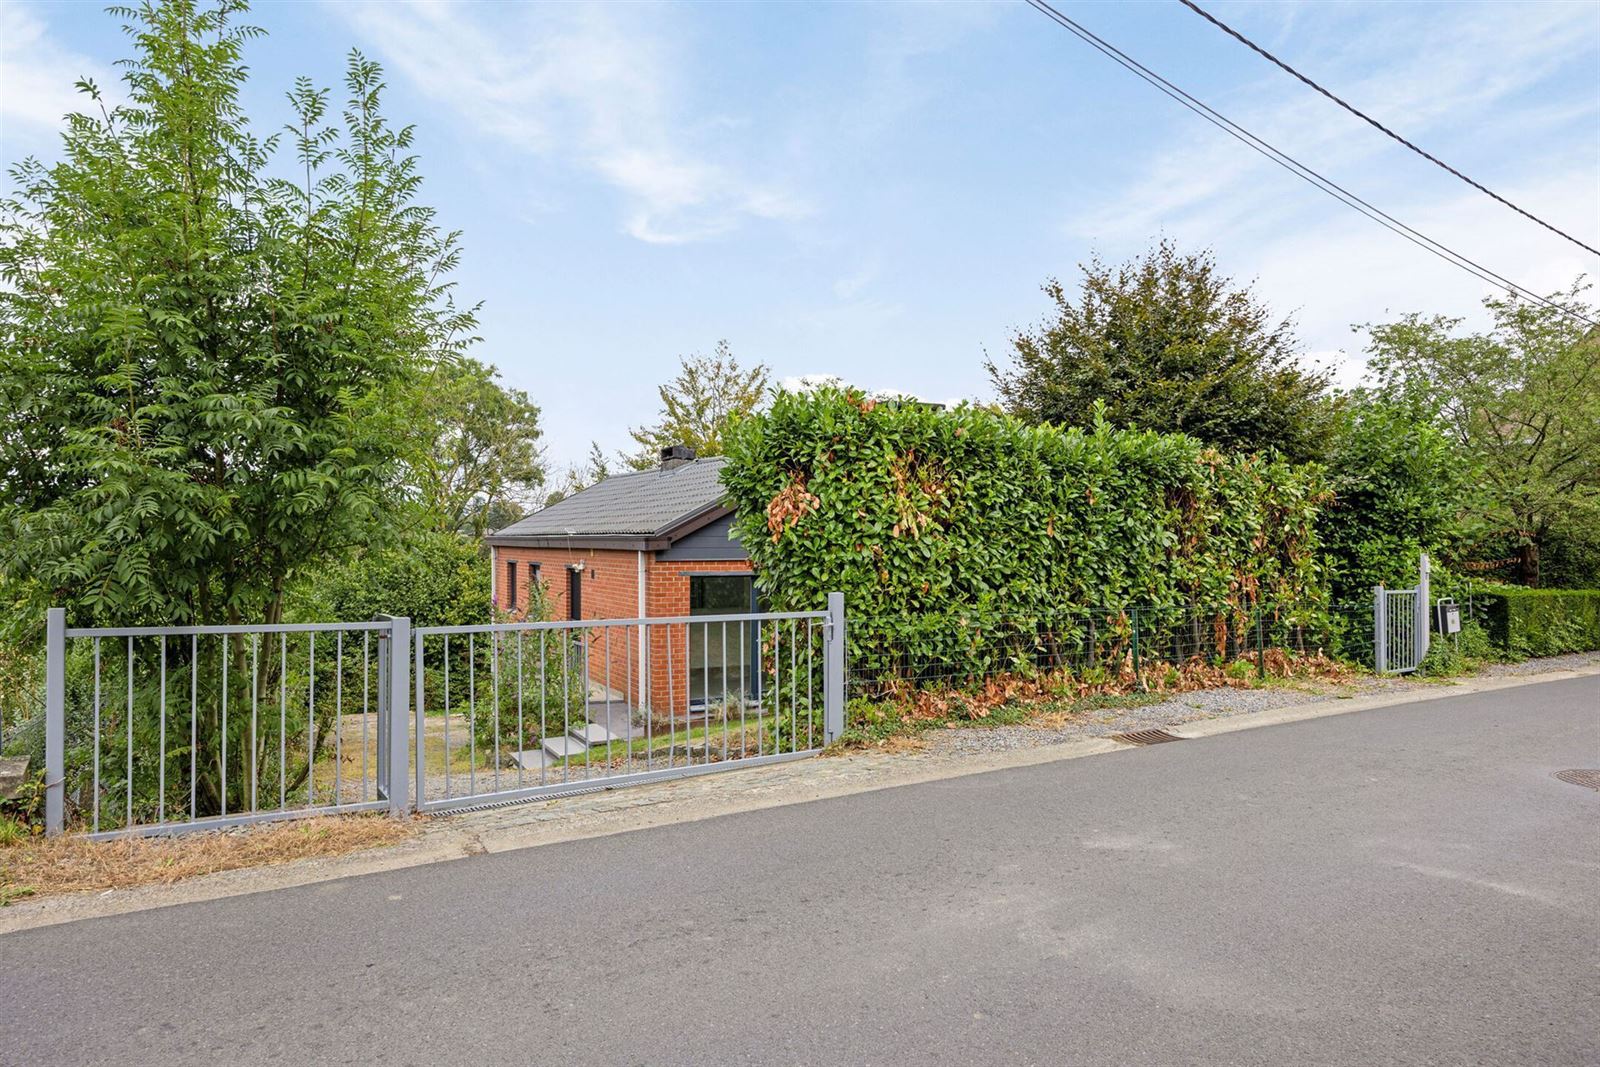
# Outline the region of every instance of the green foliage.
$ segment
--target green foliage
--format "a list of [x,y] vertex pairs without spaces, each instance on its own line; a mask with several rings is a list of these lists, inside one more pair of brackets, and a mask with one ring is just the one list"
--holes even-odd
[[1443,425],[1470,460],[1474,473],[1473,511],[1482,536],[1510,536],[1521,550],[1523,583],[1541,585],[1541,551],[1560,530],[1575,536],[1600,527],[1600,333],[1561,311],[1562,307],[1593,320],[1600,312],[1584,298],[1588,287],[1581,282],[1550,298],[1555,307],[1510,298],[1485,300],[1494,322],[1488,333],[1461,333],[1461,319],[1408,315],[1393,323],[1368,327],[1370,363],[1386,393],[1417,401],[1439,412]]
[[[1317,469],[1250,457],[1227,457],[1185,436],[1114,429],[1102,420],[1088,431],[1035,424],[969,407],[941,413],[916,404],[876,403],[857,392],[826,389],[804,395],[780,393],[767,413],[739,421],[730,435],[723,479],[736,510],[735,529],[775,610],[815,610],[829,591],[844,591],[851,618],[852,666],[901,671],[925,664],[992,658],[998,667],[1031,655],[1041,629],[1069,642],[1086,630],[1128,645],[1130,622],[1123,607],[1136,605],[1191,621],[1195,604],[1227,616],[1224,625],[1236,628],[1259,606],[1270,606],[1274,622],[1305,626],[1319,619],[1327,598],[1315,527],[1324,492]],[[1016,640],[997,641],[996,625]]]
[[1043,288],[1055,306],[1051,317],[1037,329],[1014,336],[1009,367],[987,366],[1007,410],[1023,418],[1067,426],[1089,426],[1099,402],[1112,425],[1186,434],[1229,452],[1279,452],[1295,462],[1322,457],[1332,408],[1324,396],[1325,378],[1300,368],[1290,321],[1274,322],[1270,312],[1248,288],[1234,289],[1207,252],[1182,256],[1170,242],[1164,241],[1139,259],[1113,268],[1096,258],[1081,268],[1084,277],[1076,294],[1052,278]]
[[489,529],[509,524],[521,515],[546,478],[539,446],[539,409],[522,390],[504,388],[497,380],[496,370],[476,360],[463,358],[436,366],[419,392],[418,424],[431,428],[431,439],[420,448],[412,469],[424,504],[443,532],[468,534],[480,540]]
[[1572,652],[1600,650],[1600,590],[1555,590],[1500,587],[1485,595],[1489,638],[1500,650],[1514,657],[1546,656]]
[[[475,749],[468,752],[476,766],[492,766],[496,751],[504,765],[517,750],[539,748],[543,737],[555,737],[586,723],[589,688],[584,660],[585,632],[576,629],[514,634],[479,634],[470,644],[465,637],[451,642],[451,671],[456,681],[448,701],[443,700],[442,642],[439,661],[427,657],[428,691],[440,697],[440,709],[466,720]],[[604,630],[593,632],[591,656],[601,656],[598,640]]]
[[1327,464],[1333,498],[1319,522],[1319,533],[1328,558],[1331,583],[1336,599],[1360,599],[1379,583],[1396,588],[1415,584],[1419,553],[1425,551],[1437,556],[1457,538],[1467,475],[1466,458],[1423,406],[1359,390],[1340,414]]
[[413,439],[409,400],[427,369],[460,353],[475,320],[452,304],[448,277],[457,260],[456,235],[439,232],[432,211],[415,201],[420,185],[410,128],[392,128],[380,113],[381,72],[356,53],[348,61],[344,110],[331,117],[328,94],[301,78],[289,94],[295,123],[265,140],[252,133],[240,105],[246,86],[245,43],[260,31],[233,23],[242,3],[169,0],[124,10],[135,53],[123,66],[128,105],[106,110],[95,87],[84,85],[93,113],[69,116],[60,162],[49,167],[30,159],[11,169],[15,193],[0,203],[0,402],[0,573],[29,576],[40,603],[67,604],[78,619],[213,623],[278,619],[289,579],[374,538],[403,495],[403,443]]
[[755,411],[764,399],[771,372],[763,363],[747,369],[740,366],[726,341],[719,341],[710,356],[692,356],[682,359],[679,375],[657,389],[662,405],[658,423],[629,431],[640,450],[628,463],[637,469],[647,469],[657,464],[661,448],[686,444],[702,457],[722,454],[724,436],[731,421]]
[[362,552],[340,564],[326,568],[302,581],[291,600],[290,615],[305,621],[343,620],[366,621],[381,613],[411,618],[413,626],[462,625],[480,624],[490,620],[490,574],[488,561],[476,543],[454,533],[423,531],[407,536],[403,541]]
[[1553,524],[1544,542],[1540,556],[1540,570],[1541,584],[1556,588],[1600,588],[1600,523],[1589,523],[1578,521],[1561,521]]
[[598,483],[611,475],[611,461],[597,443],[592,441],[586,463],[569,465],[560,483],[548,495],[544,503],[548,506]]
[[1483,664],[1501,658],[1489,639],[1488,632],[1476,619],[1465,619],[1459,635],[1434,634],[1430,642],[1429,650],[1419,669],[1421,674],[1438,677],[1450,677],[1471,673]]

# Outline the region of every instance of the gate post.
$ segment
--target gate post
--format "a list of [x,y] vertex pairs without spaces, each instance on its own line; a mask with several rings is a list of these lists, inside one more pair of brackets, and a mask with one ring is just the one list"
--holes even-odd
[[389,671],[386,683],[389,687],[387,731],[389,735],[388,748],[389,810],[391,815],[400,816],[409,812],[408,793],[408,765],[410,746],[406,743],[409,716],[411,627],[409,617],[391,617]]
[[414,681],[415,690],[414,709],[414,754],[415,792],[413,798],[413,810],[422,811],[426,796],[425,782],[424,657],[424,639],[419,636],[414,639],[415,648]]
[[843,592],[831,592],[827,599],[827,619],[824,626],[824,744],[830,744],[837,740],[844,730],[845,718],[845,653],[846,625]]
[[1415,609],[1415,652],[1414,663],[1419,670],[1429,650],[1431,637],[1430,584],[1431,565],[1428,553],[1422,551],[1419,562],[1419,577]]
[[1376,673],[1381,674],[1387,673],[1388,662],[1387,635],[1387,595],[1381,583],[1374,587],[1374,668]]
[[64,829],[65,647],[65,608],[51,608],[47,610],[45,721],[45,819],[47,836],[59,836]]

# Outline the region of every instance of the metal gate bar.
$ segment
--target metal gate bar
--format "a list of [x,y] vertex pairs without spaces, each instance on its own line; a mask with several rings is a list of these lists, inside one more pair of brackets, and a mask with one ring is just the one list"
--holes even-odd
[[805,758],[836,738],[843,729],[843,597],[832,593],[827,611],[712,614],[648,618],[522,622],[416,628],[412,638],[414,785],[417,811],[436,812],[578,793]]

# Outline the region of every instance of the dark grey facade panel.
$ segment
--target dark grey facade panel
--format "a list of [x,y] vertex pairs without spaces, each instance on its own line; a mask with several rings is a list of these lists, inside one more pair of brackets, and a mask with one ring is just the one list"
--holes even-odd
[[729,539],[733,515],[726,515],[677,540],[668,548],[658,552],[656,558],[663,561],[703,561],[748,560],[748,554],[737,540]]

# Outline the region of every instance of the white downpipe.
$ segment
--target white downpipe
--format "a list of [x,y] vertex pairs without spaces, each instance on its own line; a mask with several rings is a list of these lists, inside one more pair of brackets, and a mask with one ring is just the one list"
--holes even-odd
[[498,570],[496,555],[494,545],[489,545],[489,551],[491,578],[491,604],[490,623],[496,622],[495,616],[498,610],[497,590]]

